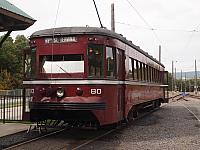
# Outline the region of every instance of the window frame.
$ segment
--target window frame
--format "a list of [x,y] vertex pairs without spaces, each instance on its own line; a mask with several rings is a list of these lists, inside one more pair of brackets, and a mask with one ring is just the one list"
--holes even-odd
[[[105,68],[104,64],[105,64],[104,60],[105,62],[104,58],[105,60],[105,54],[104,49],[105,51],[105,46],[102,44],[88,43],[87,46],[87,63],[86,61],[87,67],[87,77],[90,78],[104,78],[105,74],[105,73],[104,69],[105,71],[104,67]],[[89,48],[94,47],[96,46],[98,47],[99,46],[101,50],[102,54],[101,59],[102,60],[101,63],[100,72],[100,76],[97,76],[95,73],[95,76],[91,75],[90,74],[89,58]],[[97,67],[93,68],[96,69],[96,68]],[[96,62],[96,59],[95,60]],[[96,73],[96,70],[95,71]]]
[[[128,79],[134,80],[133,79],[133,72],[134,74],[133,69],[134,71],[133,66],[133,58],[129,57],[129,64],[128,68],[130,69],[131,66],[131,73],[132,73],[131,75],[128,71]],[[130,65],[130,63],[131,63],[131,64]],[[130,70],[129,69],[129,71],[130,71]]]
[[[116,48],[109,46],[105,46],[105,63],[106,61],[105,65],[106,75],[105,74],[106,78],[112,78],[116,79],[117,77],[117,59],[116,61],[117,57],[117,55],[116,57],[117,53]],[[113,75],[112,76],[108,76],[108,70],[107,55],[107,48],[111,48],[112,49],[113,59]]]

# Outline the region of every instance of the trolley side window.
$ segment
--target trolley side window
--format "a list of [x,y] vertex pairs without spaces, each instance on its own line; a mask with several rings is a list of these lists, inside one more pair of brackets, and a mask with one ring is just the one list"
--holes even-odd
[[129,57],[129,65],[128,78],[132,80],[133,78],[133,66],[132,62],[133,64],[133,59]]
[[139,79],[138,74],[138,61],[136,60],[134,60],[134,80],[138,80]]
[[102,77],[103,77],[103,45],[91,44],[89,44],[88,47],[88,52],[87,50],[88,58],[88,76],[93,78]]
[[138,61],[138,80],[140,80],[141,82],[142,78],[142,63]]
[[106,57],[107,71],[107,77],[115,77],[116,75],[116,49],[114,49],[116,48],[106,47]]

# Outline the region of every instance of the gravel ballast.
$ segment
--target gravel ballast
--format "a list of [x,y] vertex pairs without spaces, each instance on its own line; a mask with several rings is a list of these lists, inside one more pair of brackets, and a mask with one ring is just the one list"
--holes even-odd
[[191,101],[193,100],[186,101],[182,100],[180,101],[171,103],[166,105],[162,107],[158,110],[138,120],[134,123],[128,127],[121,130],[119,130],[114,133],[100,139],[92,143],[81,148],[82,149],[98,149],[103,150],[108,149],[123,150],[127,149],[140,150],[152,150],[150,149],[156,150],[165,149],[186,150],[190,149],[191,150],[200,150],[200,123],[183,105],[183,104],[196,113],[200,116],[197,112],[200,112],[200,101]]

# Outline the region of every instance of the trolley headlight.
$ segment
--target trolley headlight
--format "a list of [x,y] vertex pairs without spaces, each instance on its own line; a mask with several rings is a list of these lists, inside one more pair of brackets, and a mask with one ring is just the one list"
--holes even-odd
[[57,97],[62,98],[63,97],[65,93],[64,88],[60,87],[59,87],[56,92]]
[[81,88],[77,88],[76,90],[76,94],[79,96],[82,96],[83,94],[83,90]]

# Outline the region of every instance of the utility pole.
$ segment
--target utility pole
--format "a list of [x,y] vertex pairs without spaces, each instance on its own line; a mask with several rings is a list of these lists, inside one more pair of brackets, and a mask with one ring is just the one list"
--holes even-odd
[[175,73],[174,80],[175,92],[177,91],[176,78],[176,66],[175,69]]
[[114,3],[112,3],[111,6],[111,31],[115,32],[115,14],[114,7]]
[[196,58],[195,60],[195,94],[197,94],[197,71],[196,62]]
[[174,62],[172,60],[172,89],[171,87],[172,91],[173,94],[174,87],[173,89],[174,86],[174,82],[173,84],[174,80],[173,77],[174,79],[174,72],[173,74],[174,66]]
[[159,45],[159,61],[161,64],[161,45]]
[[181,71],[181,93],[183,91],[183,87],[182,78],[182,69]]
[[185,73],[185,93],[186,91],[186,71]]
[[189,84],[189,88],[188,92],[192,91],[190,90],[191,86],[190,80],[188,80]]

